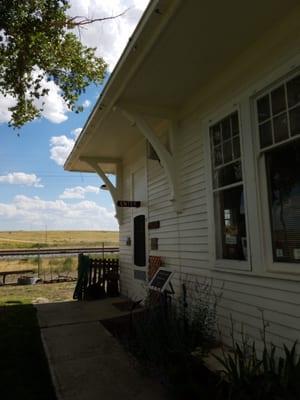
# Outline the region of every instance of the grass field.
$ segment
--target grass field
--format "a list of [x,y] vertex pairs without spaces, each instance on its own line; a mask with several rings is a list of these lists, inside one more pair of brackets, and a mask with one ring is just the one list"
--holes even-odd
[[62,283],[41,284],[31,285],[14,285],[0,286],[0,306],[24,304],[46,302],[71,301],[76,283],[74,282],[64,282]]
[[102,242],[106,246],[118,246],[119,233],[115,231],[0,231],[0,249],[14,249],[27,248],[48,247],[77,247],[84,246],[91,247],[102,246]]

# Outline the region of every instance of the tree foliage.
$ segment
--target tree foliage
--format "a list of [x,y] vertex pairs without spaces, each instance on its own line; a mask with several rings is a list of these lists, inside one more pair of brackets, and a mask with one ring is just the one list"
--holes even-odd
[[43,84],[44,79],[52,81],[60,87],[62,96],[70,110],[78,112],[83,109],[75,103],[90,83],[101,83],[104,77],[106,65],[102,58],[96,57],[94,48],[89,48],[83,45],[72,30],[95,21],[80,17],[71,17],[66,13],[70,7],[67,0],[0,0],[0,92],[5,96],[10,95],[14,97],[16,101],[15,105],[10,108],[12,115],[10,125],[17,128],[41,115],[43,104],[42,99],[50,92]]

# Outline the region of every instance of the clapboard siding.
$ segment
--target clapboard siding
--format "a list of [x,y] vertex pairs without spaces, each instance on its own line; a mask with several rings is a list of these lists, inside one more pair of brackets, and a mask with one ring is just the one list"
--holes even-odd
[[212,279],[213,290],[223,293],[218,308],[218,325],[226,342],[230,342],[231,332],[231,326],[230,317],[234,320],[235,333],[238,337],[242,325],[248,335],[261,342],[262,318],[261,310],[263,310],[265,319],[269,324],[267,329],[269,341],[279,345],[283,343],[290,344],[300,336],[300,291],[299,286],[296,282],[262,276],[251,276],[251,273],[239,273],[219,271],[211,268],[208,244],[208,220],[206,182],[206,166],[204,160],[203,135],[200,128],[200,120],[195,119],[191,121],[187,120],[183,123],[179,133],[178,174],[182,197],[183,207],[182,213],[176,215],[169,200],[169,190],[167,180],[163,170],[158,162],[152,161],[148,163],[148,180],[149,220],[160,220],[160,229],[149,230],[149,239],[156,236],[159,240],[159,249],[149,253],[162,256],[167,267],[171,268],[176,272],[173,283],[177,294],[180,293],[182,282],[189,281],[194,282],[198,280]]

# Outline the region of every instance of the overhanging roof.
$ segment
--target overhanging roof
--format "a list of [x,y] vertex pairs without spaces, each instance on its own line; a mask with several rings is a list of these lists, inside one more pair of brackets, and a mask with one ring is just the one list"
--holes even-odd
[[142,137],[136,127],[131,125],[122,115],[120,108],[124,107],[162,117],[175,117],[186,102],[210,80],[222,72],[223,68],[266,32],[299,4],[298,0],[254,0],[245,2],[238,0],[221,1],[217,0],[153,0],[149,5],[145,13],[114,71],[65,164],[65,169],[73,171],[92,171],[91,167],[79,158],[84,157],[97,157],[104,172],[115,173],[114,163],[109,163],[110,159],[123,159],[126,152]]

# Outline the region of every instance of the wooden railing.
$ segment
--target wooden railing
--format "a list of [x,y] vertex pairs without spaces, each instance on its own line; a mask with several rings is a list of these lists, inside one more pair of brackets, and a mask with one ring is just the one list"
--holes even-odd
[[104,298],[108,296],[113,297],[119,295],[119,261],[117,258],[111,259],[107,258],[97,259],[92,259],[85,255],[79,253],[78,260],[78,278],[73,297],[74,299],[83,300],[88,300]]

